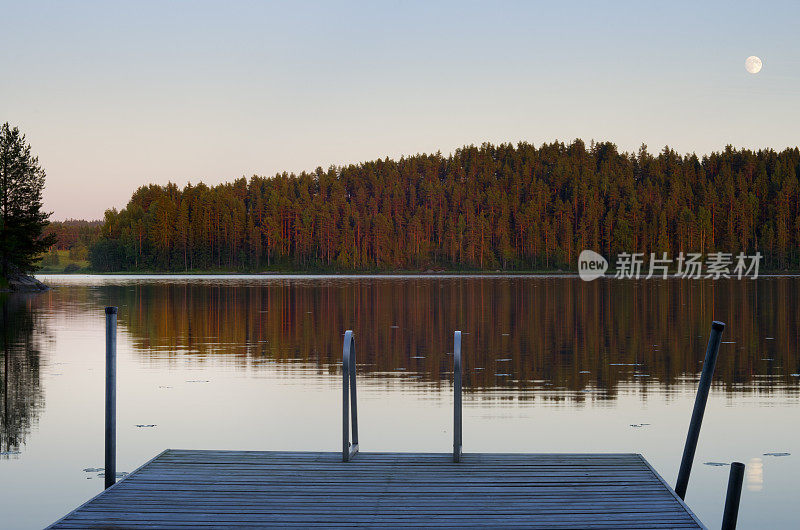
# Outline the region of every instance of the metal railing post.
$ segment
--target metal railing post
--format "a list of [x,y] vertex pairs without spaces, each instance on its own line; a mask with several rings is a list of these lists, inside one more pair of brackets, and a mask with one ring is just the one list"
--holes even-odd
[[[358,451],[358,435],[357,406],[355,344],[352,330],[347,330],[344,338],[342,367],[343,381],[343,447],[342,454],[343,462],[348,462]],[[352,428],[352,444],[349,442]]]
[[105,307],[106,319],[106,357],[105,362],[106,366],[105,391],[105,465],[104,469],[105,489],[116,483],[116,377],[117,307]]
[[358,450],[359,443],[358,436],[357,399],[356,368],[356,351],[354,339],[351,339],[350,362],[349,372],[350,380],[350,398],[352,445],[353,450],[351,454],[355,454]]
[[724,530],[735,530],[737,522],[742,487],[745,468],[744,464],[740,462],[732,462],[730,471],[725,504],[721,529]]
[[454,429],[453,462],[460,462],[462,454],[462,368],[461,345],[461,331],[455,331],[454,336]]
[[717,359],[721,337],[725,324],[714,320],[712,327],[692,415],[675,488],[675,492],[681,499],[685,498],[686,492],[695,454],[702,422],[715,367]]

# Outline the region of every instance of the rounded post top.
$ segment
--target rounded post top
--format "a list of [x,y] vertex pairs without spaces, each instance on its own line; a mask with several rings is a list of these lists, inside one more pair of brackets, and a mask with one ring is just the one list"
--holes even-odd
[[118,310],[119,309],[115,306],[109,306],[105,308],[105,312],[107,315],[116,314],[117,314]]
[[718,331],[723,331],[725,327],[725,323],[718,321],[713,321],[712,324],[712,329]]

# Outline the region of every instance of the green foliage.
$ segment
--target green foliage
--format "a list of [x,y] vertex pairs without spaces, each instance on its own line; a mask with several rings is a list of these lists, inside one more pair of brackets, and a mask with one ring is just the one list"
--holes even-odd
[[65,266],[65,267],[63,271],[65,273],[74,273],[78,271],[79,271],[80,267],[75,263],[70,263]]
[[44,267],[54,267],[59,265],[59,255],[57,250],[52,249],[45,254],[41,261],[41,265]]
[[108,272],[128,269],[129,265],[125,259],[125,252],[123,244],[120,241],[112,239],[100,239],[91,248],[89,254],[89,259],[94,270],[101,272]]
[[91,268],[88,260],[88,256],[84,259],[75,259],[75,253],[68,250],[56,250],[56,248],[52,248],[46,253],[38,264],[39,270],[45,273],[64,273],[67,268],[79,270]]
[[569,145],[557,142],[536,147],[527,143],[463,147],[447,158],[439,154],[379,160],[296,175],[283,173],[272,178],[254,177],[212,187],[201,184],[184,187],[151,185],[138,188],[123,211],[109,210],[89,254],[95,270],[252,270],[275,269],[314,270],[423,270],[432,269],[511,270],[574,269],[578,254],[587,247],[610,257],[619,252],[739,252],[763,252],[770,268],[800,267],[800,187],[797,182],[800,154],[797,148],[776,152],[727,149],[701,158],[694,155],[681,156],[667,147],[654,157],[642,146],[636,154],[620,153],[612,143],[585,144],[578,139]]
[[88,260],[89,250],[84,244],[79,243],[69,249],[68,254],[70,259],[74,261],[84,261]]
[[40,255],[56,241],[52,235],[43,235],[43,230],[47,226],[49,214],[42,212],[42,192],[45,180],[45,171],[39,166],[38,159],[31,154],[31,147],[17,128],[5,123],[0,128],[0,276],[6,277],[12,267],[23,272],[30,272],[34,270]]

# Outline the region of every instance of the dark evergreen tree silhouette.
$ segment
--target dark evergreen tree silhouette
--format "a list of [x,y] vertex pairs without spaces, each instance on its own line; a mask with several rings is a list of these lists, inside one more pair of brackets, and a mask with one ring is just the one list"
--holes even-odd
[[21,272],[32,272],[36,267],[36,262],[42,253],[55,242],[55,235],[43,235],[43,230],[48,224],[49,213],[42,212],[42,192],[45,181],[45,173],[38,163],[38,158],[31,155],[31,148],[17,127],[11,127],[6,123],[0,126],[0,274],[5,279],[13,267]]

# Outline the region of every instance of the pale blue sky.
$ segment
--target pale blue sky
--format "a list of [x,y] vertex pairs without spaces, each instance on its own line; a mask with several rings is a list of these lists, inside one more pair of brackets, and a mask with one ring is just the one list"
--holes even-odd
[[[668,144],[681,152],[706,153],[726,146],[783,148],[800,144],[800,2],[701,3],[684,2],[356,2],[25,2],[0,0],[0,118],[22,128],[49,175],[44,204],[56,218],[99,218],[107,207],[123,207],[137,186],[151,182],[220,182],[246,175],[293,171],[438,150],[446,154],[467,143],[608,139],[627,151],[645,142],[653,152]],[[763,58],[764,68],[757,76],[746,73],[743,60],[751,54]]]

